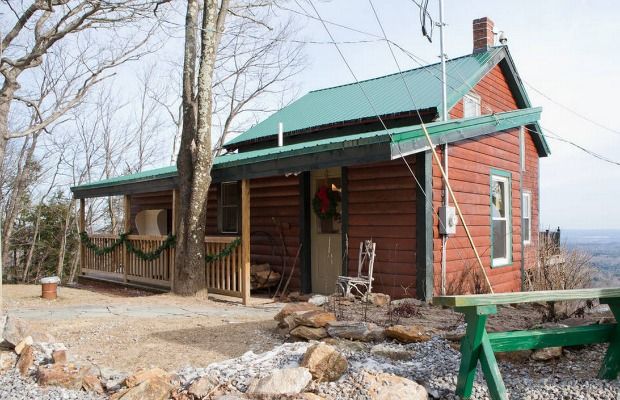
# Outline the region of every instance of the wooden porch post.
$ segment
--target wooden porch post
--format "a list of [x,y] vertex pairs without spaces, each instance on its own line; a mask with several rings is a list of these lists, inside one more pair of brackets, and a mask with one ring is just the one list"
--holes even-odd
[[[80,233],[85,231],[85,199],[80,197],[79,225]],[[80,270],[77,275],[81,275],[85,262],[85,257],[84,244],[80,242],[79,250],[80,264]]]
[[[172,222],[171,233],[176,236],[177,232],[178,204],[179,202],[178,189],[172,189]],[[176,268],[176,254],[174,246],[170,251],[170,279],[171,291],[174,291],[175,280]]]
[[242,216],[241,231],[242,259],[242,280],[241,284],[243,305],[249,304],[250,298],[250,184],[248,179],[243,179],[241,183],[241,218]]
[[[124,195],[124,233],[129,234],[131,230],[131,197],[128,195]],[[125,283],[129,280],[127,279],[130,260],[130,254],[126,246],[123,246],[123,278]]]

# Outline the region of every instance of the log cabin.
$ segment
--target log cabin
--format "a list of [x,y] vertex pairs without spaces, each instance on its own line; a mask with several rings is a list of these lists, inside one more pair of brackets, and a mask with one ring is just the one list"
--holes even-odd
[[[423,122],[444,169],[494,292],[521,291],[526,269],[536,265],[539,216],[539,159],[551,153],[538,123],[542,108],[533,108],[506,45],[495,45],[492,20],[483,18],[473,21],[473,52],[447,61],[447,120],[442,120],[442,83],[439,63],[363,81],[312,91],[224,144],[225,153],[215,158],[209,195],[205,245],[207,254],[226,253],[222,257],[204,264],[208,290],[249,300],[249,264],[269,264],[276,272],[292,276],[290,288],[306,293],[333,293],[337,276],[357,274],[359,242],[370,239],[376,243],[373,291],[386,293],[396,298],[416,296],[427,301],[435,294],[457,291],[459,281],[480,266],[465,231],[463,221],[452,216],[454,204],[422,128]],[[125,195],[127,242],[145,252],[160,247],[174,231],[179,211],[176,202],[178,182],[175,165],[73,187],[74,197],[81,200],[83,230],[84,198]],[[83,243],[81,257],[81,275],[127,283],[136,282],[169,288],[174,285],[174,247],[168,247],[150,261],[138,258],[132,252],[120,247],[101,257]],[[144,210],[161,210],[159,234],[147,234],[135,224]],[[86,243],[109,247],[118,237],[90,232]]]

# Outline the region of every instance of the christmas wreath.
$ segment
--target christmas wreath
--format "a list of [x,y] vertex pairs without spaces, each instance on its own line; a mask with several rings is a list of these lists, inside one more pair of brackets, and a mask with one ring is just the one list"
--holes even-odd
[[332,218],[337,216],[337,205],[340,200],[339,193],[331,189],[330,187],[323,185],[316,192],[312,202],[313,208],[318,217],[323,220]]

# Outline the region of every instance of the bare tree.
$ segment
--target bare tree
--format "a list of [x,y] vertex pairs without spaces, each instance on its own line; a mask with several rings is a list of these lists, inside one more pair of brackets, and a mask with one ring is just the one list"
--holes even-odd
[[[28,2],[0,2],[0,15],[4,15],[0,22],[9,29],[4,36],[0,35],[0,75],[3,79],[0,83],[0,161],[4,160],[8,140],[34,134],[62,121],[63,116],[83,100],[91,88],[111,75],[111,70],[131,59],[139,57],[154,28],[147,29],[140,35],[140,29],[129,29],[130,26],[151,16],[154,3],[146,0],[106,1],[94,0],[36,0]],[[43,78],[53,83],[52,90],[43,93],[31,90],[29,83],[45,75],[45,69],[41,66],[46,64],[55,66],[53,75]],[[36,114],[26,124],[20,116],[24,114]]]
[[[212,97],[213,77],[218,46],[228,11],[229,1],[202,0],[202,22],[200,26],[200,47],[198,47],[197,30],[200,7],[198,0],[188,0],[185,24],[185,38],[182,93],[183,109],[183,127],[177,163],[179,178],[180,223],[178,228],[176,258],[175,292],[184,295],[196,294],[205,288],[204,261],[204,244],[207,196],[211,180],[211,169],[213,160],[211,136],[212,126]],[[196,77],[196,66],[199,72]]]

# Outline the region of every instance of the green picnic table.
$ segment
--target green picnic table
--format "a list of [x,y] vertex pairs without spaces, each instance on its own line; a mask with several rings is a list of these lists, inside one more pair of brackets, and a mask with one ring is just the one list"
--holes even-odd
[[494,352],[507,352],[561,346],[585,345],[599,343],[610,343],[597,376],[601,379],[616,379],[620,368],[620,328],[617,323],[601,324],[563,328],[553,328],[487,333],[485,325],[489,315],[497,313],[497,305],[507,304],[594,299],[599,299],[601,304],[608,304],[616,320],[620,321],[620,288],[603,288],[601,289],[584,289],[549,291],[517,292],[496,294],[443,296],[434,297],[433,304],[453,307],[456,311],[464,314],[467,325],[465,335],[460,342],[461,361],[457,381],[456,394],[465,399],[471,397],[478,362],[479,360],[492,400],[508,399],[507,392],[498,367]]

